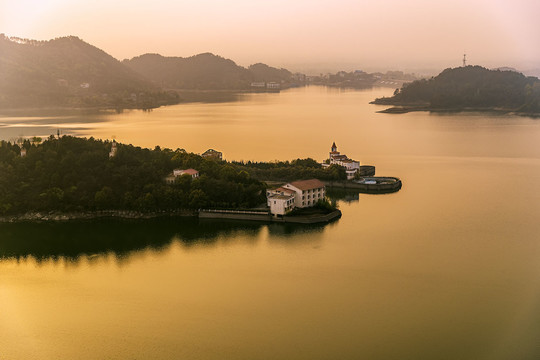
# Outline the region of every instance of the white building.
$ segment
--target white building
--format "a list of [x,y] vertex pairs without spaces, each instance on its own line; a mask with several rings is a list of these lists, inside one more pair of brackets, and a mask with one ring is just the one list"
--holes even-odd
[[339,154],[341,153],[337,151],[337,147],[334,141],[333,145],[332,143],[331,151],[329,154],[329,164],[323,164],[323,166],[328,166],[332,164],[340,165],[346,169],[347,175],[347,179],[353,179],[356,173],[360,169],[360,165],[359,161],[356,161],[349,158],[344,154]]
[[114,139],[111,146],[111,151],[109,153],[109,157],[111,158],[116,156],[117,152],[117,145]]
[[189,169],[177,169],[173,170],[173,175],[176,177],[181,176],[186,174],[191,176],[194,179],[199,177],[199,172],[196,170],[191,168]]
[[314,179],[297,181],[283,185],[282,187],[272,190],[267,190],[267,204],[270,208],[270,212],[274,215],[283,215],[297,207],[302,208],[314,206],[319,200],[323,200],[325,197],[325,185],[320,180]]
[[269,89],[280,89],[280,87],[281,87],[279,83],[275,82],[269,82],[267,83],[266,84],[266,88]]
[[311,180],[294,181],[296,182],[289,183],[283,186],[284,188],[294,190],[296,194],[295,199],[295,207],[303,208],[313,206],[320,200],[324,199],[325,195],[325,186],[320,180],[316,179],[309,179]]
[[193,169],[189,168],[191,169],[174,169],[172,173],[166,177],[165,178],[165,182],[169,184],[173,184],[179,176],[185,175],[189,175],[194,179],[198,178],[199,177],[199,173],[197,170]]
[[267,191],[267,204],[270,208],[270,212],[274,215],[284,215],[288,212],[294,209],[295,205],[295,198],[296,192],[293,190],[282,187],[276,189]]
[[205,158],[211,158],[215,159],[222,160],[222,152],[212,149],[208,149],[208,150],[204,152],[201,156]]

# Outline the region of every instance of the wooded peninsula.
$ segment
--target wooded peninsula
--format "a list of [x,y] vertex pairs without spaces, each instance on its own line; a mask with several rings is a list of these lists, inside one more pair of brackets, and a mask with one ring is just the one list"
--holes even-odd
[[[254,207],[266,202],[266,184],[260,180],[296,180],[316,177],[322,180],[345,180],[346,176],[344,168],[333,165],[325,169],[313,159],[299,159],[292,161],[269,163],[245,162],[230,162],[202,156],[179,149],[175,150],[157,147],[152,150],[119,143],[114,143],[117,150],[114,157],[110,155],[113,142],[67,136],[52,136],[43,142],[38,138],[28,139],[15,143],[0,141],[0,216],[24,214],[28,212],[87,212],[109,210],[129,210],[143,212],[173,211],[181,209],[218,208],[240,209]],[[187,174],[178,177],[170,184],[164,180],[175,169],[197,169],[200,175],[196,179]]]
[[382,111],[392,113],[401,113],[411,111],[494,111],[510,112],[522,114],[540,114],[540,80],[535,77],[527,77],[515,71],[490,70],[479,66],[467,66],[458,68],[446,69],[437,76],[430,79],[417,80],[406,84],[400,89],[396,89],[392,97],[377,98],[372,104],[393,105],[396,107]]

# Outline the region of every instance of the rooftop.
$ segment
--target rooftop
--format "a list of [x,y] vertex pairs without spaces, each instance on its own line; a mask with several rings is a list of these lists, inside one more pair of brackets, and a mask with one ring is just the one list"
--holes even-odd
[[182,170],[184,174],[186,174],[193,175],[198,173],[198,171],[194,169],[190,168],[191,169]]
[[306,180],[291,182],[290,184],[295,187],[301,190],[307,190],[312,189],[321,188],[325,186],[320,180],[316,179],[308,179],[310,180]]

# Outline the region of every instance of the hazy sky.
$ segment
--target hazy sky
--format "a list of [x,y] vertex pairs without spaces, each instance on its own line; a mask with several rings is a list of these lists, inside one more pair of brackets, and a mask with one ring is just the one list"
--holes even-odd
[[330,63],[342,68],[374,70],[379,69],[405,69],[440,68],[460,65],[464,50],[471,64],[479,64],[491,67],[508,65],[523,69],[540,68],[540,0],[455,0],[449,1],[427,0],[289,0],[258,1],[254,0],[202,0],[194,1],[172,0],[132,1],[96,0],[0,0],[0,31],[7,35],[43,40],[66,35],[76,35],[121,60],[149,52],[170,56],[189,56],[203,52],[211,52],[234,60],[241,65],[264,62],[274,66],[285,66],[300,69],[321,69]]

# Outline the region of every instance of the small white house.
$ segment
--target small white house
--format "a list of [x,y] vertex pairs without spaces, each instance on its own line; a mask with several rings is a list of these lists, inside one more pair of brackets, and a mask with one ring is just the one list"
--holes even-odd
[[295,205],[295,199],[296,193],[294,190],[283,187],[279,187],[279,188],[267,191],[267,204],[270,208],[270,211],[274,216],[279,215],[284,215],[288,212],[294,209]]
[[272,194],[267,197],[267,203],[270,208],[270,212],[274,215],[284,215],[288,212],[294,209],[295,199],[295,194],[285,195],[276,194]]
[[197,170],[193,169],[189,168],[191,169],[174,169],[173,172],[166,177],[164,179],[167,184],[174,184],[178,177],[182,176],[183,175],[188,175],[192,177],[192,179],[195,179],[199,177],[199,173]]
[[189,169],[184,169],[186,170],[181,169],[177,169],[173,170],[173,175],[176,177],[181,176],[186,174],[191,176],[194,179],[199,177],[199,172],[196,170],[191,168]]

